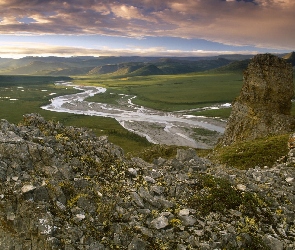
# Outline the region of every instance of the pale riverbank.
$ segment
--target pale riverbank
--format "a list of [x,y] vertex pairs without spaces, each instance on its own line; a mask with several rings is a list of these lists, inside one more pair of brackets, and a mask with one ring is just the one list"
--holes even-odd
[[[185,110],[180,112],[165,112],[149,109],[132,103],[133,96],[122,95],[120,102],[116,105],[85,101],[86,97],[105,92],[105,88],[89,86],[75,86],[70,82],[57,82],[58,85],[70,86],[83,92],[75,94],[56,97],[52,99],[50,104],[42,107],[43,109],[58,112],[63,112],[95,116],[111,117],[115,119],[125,128],[133,132],[146,137],[151,143],[160,144],[187,146],[197,148],[210,148],[224,131],[225,123],[219,120],[203,117],[188,115]],[[210,136],[195,135],[194,128],[203,128],[212,131],[217,131]]]

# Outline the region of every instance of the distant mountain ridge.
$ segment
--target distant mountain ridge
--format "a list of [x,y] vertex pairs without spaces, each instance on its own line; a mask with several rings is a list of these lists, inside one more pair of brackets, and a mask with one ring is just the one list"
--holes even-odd
[[[252,55],[227,55],[207,57],[146,57],[132,56],[112,57],[114,56],[104,57],[81,56],[75,57],[26,57],[18,59],[0,58],[0,75],[34,75],[57,76],[92,75],[107,75],[111,77],[120,77],[135,76],[154,75],[177,74],[190,73],[206,71],[226,72],[230,71],[240,72],[246,67]],[[284,55],[285,59],[291,62],[295,66],[295,55],[294,52]]]
[[5,75],[52,75],[57,76],[80,75],[102,75],[107,74],[111,76],[130,76],[155,75],[176,74],[198,72],[226,65],[232,61],[230,60],[218,57],[206,58],[206,59],[197,57],[187,58],[174,58],[140,57],[72,57],[68,58],[58,57],[27,57],[19,59],[12,59],[0,60],[0,74]]

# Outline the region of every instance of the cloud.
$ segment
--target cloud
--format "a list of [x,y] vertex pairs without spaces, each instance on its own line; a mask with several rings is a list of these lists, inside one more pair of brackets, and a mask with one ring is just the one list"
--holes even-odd
[[[226,44],[239,45],[248,45],[281,49],[293,50],[295,46],[295,34],[294,30],[295,16],[295,1],[291,0],[197,0],[140,0],[123,0],[119,1],[99,0],[7,0],[0,0],[0,34],[81,34],[95,34],[131,37],[160,36],[166,36],[188,38],[201,38]],[[24,19],[32,19],[35,21],[28,23],[18,21]]]
[[115,15],[117,17],[130,20],[131,19],[144,19],[144,17],[137,8],[133,6],[121,5],[116,5],[112,6],[112,11]]
[[2,58],[20,58],[26,56],[60,56],[64,57],[75,56],[86,56],[86,55],[99,57],[97,56],[155,56],[159,57],[172,56],[178,57],[195,56],[210,56],[217,55],[238,53],[239,54],[257,54],[257,52],[243,50],[234,52],[230,51],[218,51],[192,50],[188,51],[178,50],[170,50],[164,47],[152,47],[148,48],[138,47],[132,47],[125,49],[115,49],[107,47],[100,49],[95,49],[80,47],[62,46],[58,46],[50,45],[46,43],[22,43],[16,42],[12,43],[5,43],[1,42],[0,45],[0,54]]

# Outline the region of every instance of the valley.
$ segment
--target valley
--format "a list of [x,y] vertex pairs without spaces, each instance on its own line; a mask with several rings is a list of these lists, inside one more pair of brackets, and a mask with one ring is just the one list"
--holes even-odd
[[[59,121],[66,125],[84,127],[92,130],[98,136],[107,135],[110,141],[120,146],[127,152],[135,152],[149,147],[154,143],[202,148],[212,147],[223,131],[219,129],[207,129],[207,124],[223,128],[232,109],[222,104],[231,103],[238,94],[242,85],[242,73],[251,56],[233,55],[231,56],[200,58],[110,57],[75,57],[69,58],[47,57],[42,58],[30,57],[18,59],[0,59],[0,103],[0,118],[18,124],[22,119],[23,115],[30,113],[38,113],[48,120]],[[60,96],[70,95],[80,93],[79,89],[68,86],[53,84],[58,81],[71,82],[79,87],[106,88],[105,92],[85,97],[85,103],[79,105],[82,110],[78,111],[73,102],[66,104],[68,111],[51,112],[57,108],[40,108],[49,107],[51,99],[55,100]],[[93,110],[89,111],[89,101]],[[151,114],[158,119],[151,119]],[[96,115],[103,110],[100,116]]]
[[[76,86],[69,82],[56,82],[55,84],[59,86],[72,87],[83,92],[74,94],[56,97],[52,99],[50,104],[40,108],[56,112],[62,112],[92,116],[110,117],[116,119],[125,129],[144,137],[151,143],[192,147],[195,148],[210,148],[215,144],[219,136],[224,130],[225,122],[215,119],[188,115],[189,110],[185,110],[177,112],[166,112],[149,109],[132,103],[136,96],[121,94],[118,96],[117,105],[102,103],[85,101],[86,98],[96,95],[99,99],[100,94],[107,90],[101,87],[81,86]],[[211,131],[207,136],[203,136],[202,140],[193,140],[194,129],[201,128]],[[222,105],[219,107],[225,107],[230,105]],[[204,107],[204,109],[209,109],[212,107]]]

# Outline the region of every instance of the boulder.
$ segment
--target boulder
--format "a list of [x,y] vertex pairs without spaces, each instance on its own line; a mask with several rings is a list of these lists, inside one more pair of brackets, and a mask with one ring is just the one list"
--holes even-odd
[[281,58],[270,54],[262,54],[253,57],[244,73],[243,85],[240,94],[233,103],[231,112],[223,138],[221,140],[221,144],[226,145],[241,141],[250,140],[275,134],[279,134],[291,131],[295,126],[295,121],[291,114],[291,109],[292,105],[291,100],[294,93],[292,65]]

